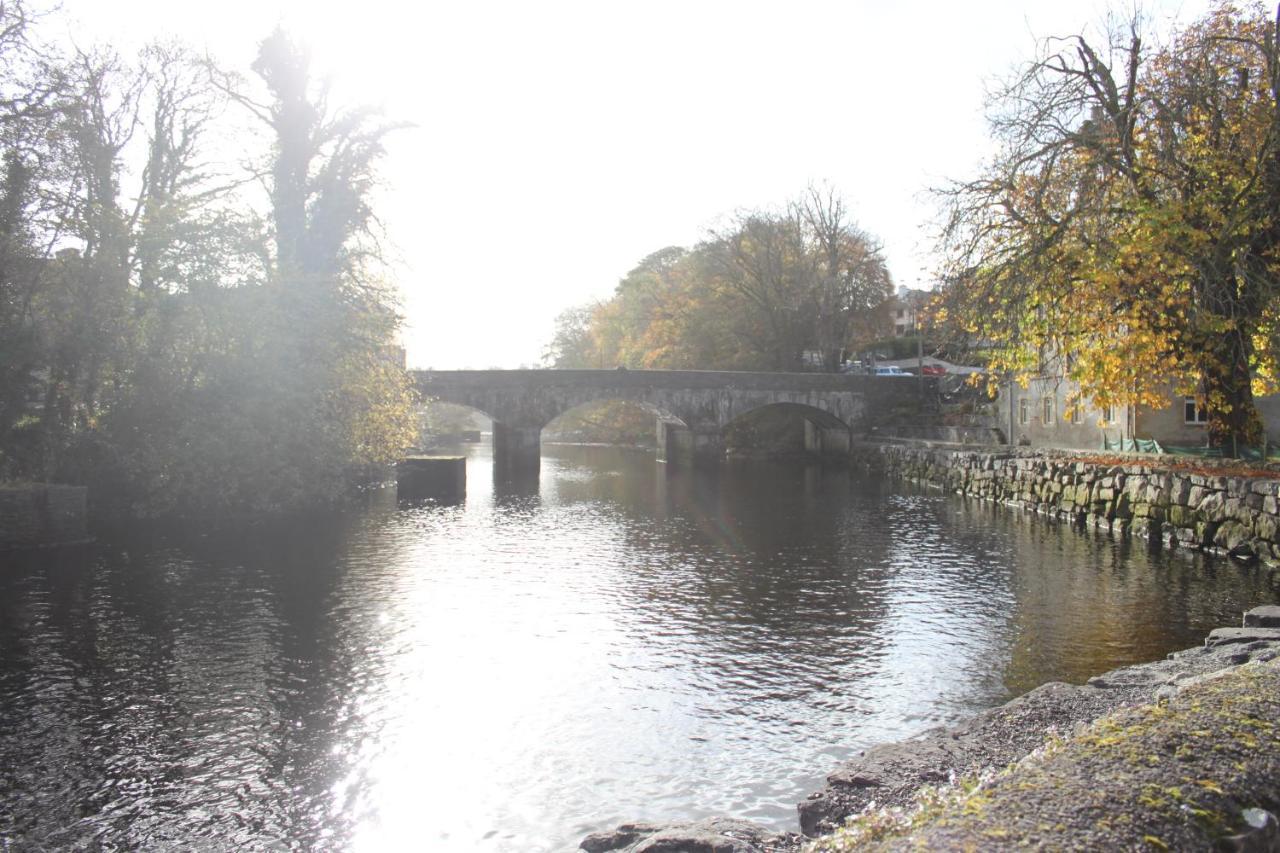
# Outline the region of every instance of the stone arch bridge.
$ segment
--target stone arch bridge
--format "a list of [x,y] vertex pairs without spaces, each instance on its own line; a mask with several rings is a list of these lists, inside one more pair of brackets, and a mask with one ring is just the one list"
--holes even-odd
[[623,400],[642,405],[655,413],[659,456],[669,462],[694,463],[716,460],[723,455],[725,430],[735,419],[766,406],[785,406],[804,416],[806,427],[806,450],[827,454],[848,454],[852,430],[868,425],[870,417],[895,403],[918,402],[923,387],[919,379],[860,375],[710,371],[545,369],[541,370],[498,370],[414,371],[418,388],[425,396],[472,408],[493,419],[494,465],[500,468],[537,468],[542,429],[558,416],[580,405],[603,400]]

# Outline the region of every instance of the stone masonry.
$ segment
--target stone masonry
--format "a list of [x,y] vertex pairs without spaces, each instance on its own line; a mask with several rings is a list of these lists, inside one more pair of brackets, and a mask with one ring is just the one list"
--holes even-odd
[[1218,474],[1213,463],[1197,461],[1195,471],[1137,457],[1103,462],[1082,453],[1011,450],[982,450],[884,443],[857,445],[851,453],[855,463],[903,479],[936,485],[949,491],[1016,506],[1128,536],[1156,541],[1168,546],[1208,551],[1248,560],[1256,559],[1280,569],[1280,472],[1263,471],[1252,477]]

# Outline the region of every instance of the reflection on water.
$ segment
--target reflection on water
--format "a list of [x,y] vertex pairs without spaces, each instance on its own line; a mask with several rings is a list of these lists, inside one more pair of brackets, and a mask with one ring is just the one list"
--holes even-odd
[[345,519],[191,541],[121,540],[92,549],[11,559],[0,574],[0,845],[180,847],[202,838],[217,848],[548,850],[571,848],[582,835],[630,819],[732,814],[794,829],[794,805],[852,750],[962,717],[1049,680],[1073,680],[1199,642],[1205,631],[1279,596],[1263,572],[1194,557],[1159,554],[956,497],[883,488],[839,470],[757,463],[729,466],[713,477],[668,470],[644,454],[610,449],[548,447],[539,482],[493,485],[486,448],[473,449],[465,504],[400,508],[385,492]]

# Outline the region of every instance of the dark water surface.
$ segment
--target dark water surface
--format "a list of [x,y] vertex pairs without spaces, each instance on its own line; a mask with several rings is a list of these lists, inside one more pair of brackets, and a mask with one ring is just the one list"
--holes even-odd
[[393,496],[374,496],[365,510],[328,523],[190,540],[113,541],[73,552],[0,560],[0,848],[405,849],[540,851],[571,848],[582,835],[630,819],[735,815],[794,830],[794,805],[857,748],[956,720],[1051,679],[1071,681],[1198,643],[1211,627],[1235,622],[1243,608],[1279,600],[1265,572],[1184,555],[1156,553],[985,504],[865,482],[847,473],[792,464],[738,464],[713,477],[668,472],[645,454],[612,449],[547,447],[539,486],[493,487],[487,450],[473,450],[465,505],[397,508]]

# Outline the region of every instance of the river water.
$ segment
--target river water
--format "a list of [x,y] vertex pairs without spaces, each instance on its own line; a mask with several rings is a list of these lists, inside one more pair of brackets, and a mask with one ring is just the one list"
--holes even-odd
[[465,503],[398,507],[392,494],[374,493],[363,508],[336,519],[225,535],[124,537],[75,551],[0,558],[0,850],[31,847],[528,851],[573,849],[581,835],[626,821],[731,814],[794,830],[795,806],[842,759],[861,747],[954,721],[1050,680],[1072,681],[1198,643],[1210,628],[1236,622],[1242,609],[1280,599],[1266,572],[1193,556],[1148,551],[1007,509],[875,482],[842,471],[789,463],[737,463],[713,475],[672,472],[637,450],[547,446],[539,482],[494,487],[487,448],[472,447]]

